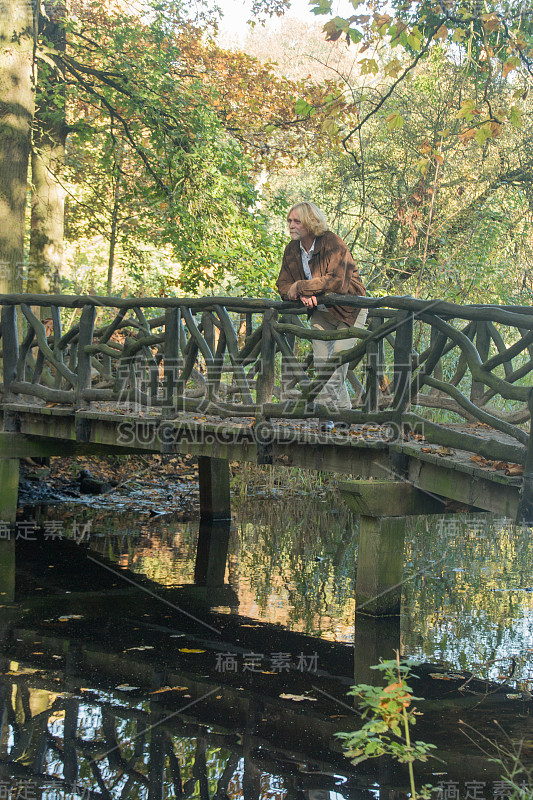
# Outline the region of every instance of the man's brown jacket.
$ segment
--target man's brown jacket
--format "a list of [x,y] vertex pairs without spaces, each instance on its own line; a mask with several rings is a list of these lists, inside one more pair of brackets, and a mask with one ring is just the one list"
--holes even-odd
[[[316,237],[313,255],[309,262],[312,278],[306,280],[303,268],[299,240],[292,240],[285,249],[280,273],[277,282],[277,288],[282,298],[286,300],[289,287],[296,283],[298,293],[305,296],[333,293],[364,296],[366,292],[353,257],[342,239],[331,231],[327,231]],[[336,306],[329,309],[335,317],[351,327],[355,323],[359,310],[343,306]]]

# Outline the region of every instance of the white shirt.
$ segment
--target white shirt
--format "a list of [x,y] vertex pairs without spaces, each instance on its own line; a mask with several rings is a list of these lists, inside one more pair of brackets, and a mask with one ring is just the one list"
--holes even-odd
[[[305,275],[306,279],[311,280],[312,278],[311,269],[310,271],[309,263],[314,253],[314,247],[316,242],[316,238],[307,252],[304,247],[300,241],[300,249],[301,253],[303,270]],[[324,304],[318,304],[315,310],[325,311],[329,310]]]
[[311,271],[309,266],[309,262],[314,253],[314,247],[317,239],[314,239],[309,251],[306,251],[304,247],[300,241],[300,246],[302,261],[303,270],[305,276],[309,281],[312,277]]

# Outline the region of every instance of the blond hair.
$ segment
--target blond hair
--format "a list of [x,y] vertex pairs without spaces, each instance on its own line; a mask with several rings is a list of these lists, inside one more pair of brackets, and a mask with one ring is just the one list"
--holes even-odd
[[287,221],[293,211],[297,211],[301,222],[310,233],[315,236],[322,234],[329,229],[329,227],[324,214],[313,202],[303,201],[293,205],[289,210],[287,214]]

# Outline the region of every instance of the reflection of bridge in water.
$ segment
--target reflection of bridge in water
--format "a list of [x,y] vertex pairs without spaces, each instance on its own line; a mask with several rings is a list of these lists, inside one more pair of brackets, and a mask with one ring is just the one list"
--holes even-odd
[[[358,727],[359,719],[345,694],[352,683],[370,678],[369,665],[399,646],[399,618],[357,617],[354,647],[287,631],[249,618],[209,612],[212,602],[232,604],[229,587],[211,586],[207,603],[204,585],[167,590],[130,572],[125,574],[158,596],[116,587],[116,567],[99,558],[71,542],[20,542],[17,605],[0,609],[1,655],[0,786],[27,788],[25,797],[70,797],[74,786],[83,798],[144,798],[166,800],[179,797],[260,799],[272,797],[320,800],[333,797],[365,799],[408,790],[407,775],[397,766],[371,762],[351,767],[333,734]],[[496,717],[514,741],[527,734],[528,722],[517,713],[517,702],[506,698],[506,687],[495,689],[464,674],[453,679],[441,669],[443,680],[435,680],[436,666],[417,668],[416,692],[426,698],[415,736],[436,743],[444,763],[417,766],[417,780],[434,782],[434,770],[461,785],[483,779],[487,798],[500,779],[499,765],[490,765],[467,739],[457,749],[458,723],[476,709],[476,723],[483,732]],[[243,670],[244,657],[268,653],[291,656],[280,669],[264,664]],[[198,555],[201,563],[210,537],[216,545],[226,526],[205,527]],[[55,564],[44,596],[33,591],[47,563]],[[233,656],[239,668],[221,668],[221,663],[230,664]],[[301,654],[308,659],[303,668],[296,657]],[[205,577],[197,569],[197,582],[205,584]],[[282,695],[308,698],[297,702]],[[520,703],[520,710],[527,711],[530,703]]]
[[[533,450],[526,424],[530,418],[531,390],[527,382],[533,366],[533,316],[527,307],[464,306],[409,298],[343,298],[343,304],[370,307],[368,330],[312,331],[300,320],[305,311],[290,303],[246,298],[144,299],[16,295],[2,297],[3,401],[4,432],[0,436],[0,515],[4,521],[14,519],[20,457],[86,452],[131,452],[191,453],[199,457],[201,518],[215,520],[230,517],[229,461],[250,461],[334,472],[358,478],[340,486],[343,494],[361,516],[357,587],[358,608],[370,614],[396,613],[399,607],[405,518],[412,514],[453,513],[458,503],[533,523]],[[331,363],[313,375],[309,343],[312,338],[356,338],[358,342],[339,359],[349,363],[348,377],[353,390],[353,409],[334,413],[320,405],[320,393],[338,363]],[[315,421],[321,416],[352,425],[350,431],[321,434]],[[428,419],[429,415],[449,418],[448,425]],[[325,297],[326,306],[340,301]]]

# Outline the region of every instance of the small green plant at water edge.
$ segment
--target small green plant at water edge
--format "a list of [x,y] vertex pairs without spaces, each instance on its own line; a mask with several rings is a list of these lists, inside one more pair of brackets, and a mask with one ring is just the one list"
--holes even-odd
[[430,751],[436,749],[435,745],[419,741],[412,741],[410,729],[416,722],[416,717],[419,713],[411,703],[422,698],[415,697],[407,681],[411,676],[411,668],[416,662],[408,660],[401,662],[398,652],[396,660],[388,660],[371,668],[384,672],[385,686],[375,686],[360,684],[352,687],[349,694],[360,699],[359,710],[367,720],[361,729],[354,732],[336,734],[345,742],[345,754],[355,766],[366,759],[385,755],[390,756],[400,763],[407,763],[409,772],[411,795],[414,800],[418,797],[429,797],[432,786],[426,785],[417,793],[414,780],[413,761],[427,762]]

